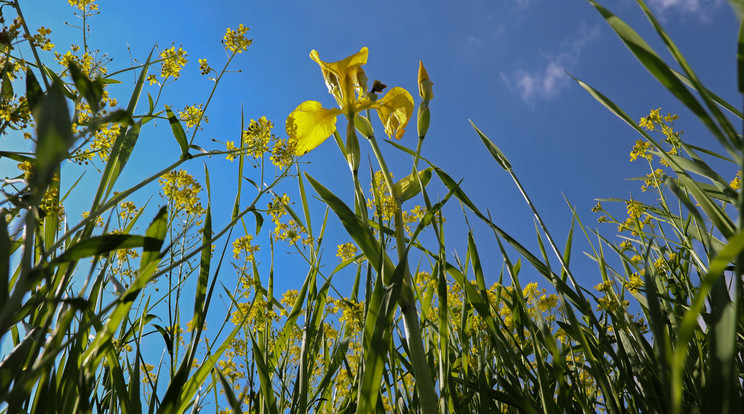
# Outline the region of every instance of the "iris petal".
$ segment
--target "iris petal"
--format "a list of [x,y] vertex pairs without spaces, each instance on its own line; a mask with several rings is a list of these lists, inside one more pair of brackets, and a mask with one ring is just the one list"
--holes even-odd
[[385,128],[385,131],[388,136],[394,136],[398,139],[402,138],[406,127],[413,114],[414,102],[412,97],[409,92],[402,88],[398,87],[394,87],[388,91],[386,95],[378,101],[379,105],[377,109],[379,117]]
[[318,146],[336,130],[336,117],[343,112],[339,109],[333,108],[327,109],[322,107],[321,103],[314,101],[306,101],[299,105],[288,117],[286,123],[286,130],[288,135],[291,139],[296,141],[296,147],[295,154],[299,156],[303,155]]

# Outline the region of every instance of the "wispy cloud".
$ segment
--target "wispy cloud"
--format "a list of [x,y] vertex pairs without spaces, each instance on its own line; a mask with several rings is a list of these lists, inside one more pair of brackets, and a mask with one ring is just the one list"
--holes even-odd
[[713,10],[714,10],[723,3],[723,0],[650,0],[649,5],[656,13],[660,13],[662,18],[669,13],[677,13],[683,15],[693,15],[704,21],[708,21]]
[[540,69],[529,71],[518,69],[510,76],[500,71],[500,76],[509,89],[519,94],[522,100],[527,103],[534,104],[536,100],[549,100],[557,96],[560,91],[568,85],[568,77],[564,71],[576,65],[582,51],[588,43],[600,35],[599,27],[587,28],[582,26],[577,34],[566,39],[561,45],[559,53],[546,56],[547,62]]

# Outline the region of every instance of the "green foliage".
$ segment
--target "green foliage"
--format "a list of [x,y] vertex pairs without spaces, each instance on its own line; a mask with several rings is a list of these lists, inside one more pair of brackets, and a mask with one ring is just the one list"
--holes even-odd
[[[311,53],[327,83],[345,79],[343,94],[332,88],[341,109],[324,109],[315,101],[304,102],[289,116],[288,140],[276,136],[267,118],[241,122],[241,136],[210,152],[196,144],[215,89],[203,103],[177,111],[160,102],[161,91],[175,83],[188,59],[182,47],[151,51],[144,64],[111,73],[83,47],[55,56],[62,69],[49,69],[47,31],[34,37],[19,19],[3,27],[3,34],[19,41],[4,42],[0,52],[7,63],[2,69],[0,134],[23,134],[35,144],[32,152],[2,150],[0,156],[19,163],[20,175],[4,182],[0,219],[0,337],[14,345],[0,363],[0,412],[183,412],[187,411],[250,412],[739,412],[744,394],[744,314],[740,302],[744,261],[744,197],[740,188],[743,159],[740,111],[704,86],[642,0],[637,1],[681,72],[668,65],[637,32],[601,5],[589,0],[643,66],[700,120],[714,140],[702,147],[687,143],[675,122],[680,117],[655,109],[637,123],[612,100],[584,82],[576,82],[639,134],[629,158],[647,165],[649,172],[639,178],[641,197],[601,200],[594,209],[601,227],[592,230],[575,210],[565,246],[558,246],[503,151],[474,124],[475,136],[519,189],[536,222],[537,249],[531,249],[492,220],[445,171],[421,155],[433,98],[432,82],[421,64],[417,149],[391,142],[389,149],[411,156],[410,174],[395,182],[370,121],[370,109],[378,110],[386,134],[400,138],[413,115],[413,97],[396,87],[378,101],[371,99],[380,86],[366,87],[366,48],[340,62],[327,63]],[[444,207],[453,200],[494,234],[503,265],[499,274],[486,274],[476,234],[467,232],[465,256],[448,259],[453,243],[444,239]],[[178,147],[171,164],[131,187],[120,188],[141,135],[150,133],[153,119],[167,122]],[[353,205],[342,200],[346,189],[331,189],[302,171],[294,156],[317,147],[332,134],[351,170]],[[228,221],[222,224],[213,208],[209,169],[204,165],[206,208],[201,205],[202,186],[186,168],[199,158],[218,155],[237,161],[237,192]],[[292,249],[307,273],[301,287],[275,294],[275,253],[279,247]],[[575,230],[583,232],[599,283],[592,289],[581,285],[574,272]],[[222,39],[228,58],[220,72],[199,60],[202,75],[214,73],[216,89],[233,58],[251,45],[242,24]],[[137,75],[126,109],[118,109],[107,88],[128,71]],[[221,287],[228,306],[218,330],[206,331],[213,297]],[[62,202],[77,189],[92,206],[80,221],[69,216]],[[358,170],[362,150],[374,156],[369,194],[364,192]],[[339,222],[349,242],[327,248],[327,228]],[[298,184],[298,207],[276,187],[288,177]],[[70,1],[86,19],[96,14],[96,2]],[[135,112],[146,86],[159,89],[144,111]],[[195,286],[193,311],[181,304],[188,284]],[[524,273],[541,274],[549,287],[524,282]],[[140,191],[153,193],[157,181],[160,195],[138,207]],[[353,279],[351,292],[338,291],[335,278]],[[96,192],[76,187],[95,173]],[[254,199],[245,205],[243,180],[253,185]],[[153,343],[166,346],[158,361],[146,348]],[[320,221],[306,181],[325,209]],[[337,115],[347,117],[346,137],[335,128]],[[341,259],[331,267],[323,253],[329,248]],[[257,178],[246,175],[245,161],[258,168]],[[446,196],[433,201],[431,188],[444,188]],[[224,273],[237,286],[216,285]],[[142,217],[153,218],[142,234],[138,227]],[[21,49],[35,61],[21,65]],[[73,162],[90,175],[78,178]],[[733,165],[737,177],[724,178]],[[262,239],[262,227],[274,226]]]

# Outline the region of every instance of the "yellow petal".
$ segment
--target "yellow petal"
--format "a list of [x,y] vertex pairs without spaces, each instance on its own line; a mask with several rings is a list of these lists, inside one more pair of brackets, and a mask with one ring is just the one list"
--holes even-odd
[[409,92],[402,88],[398,87],[394,87],[382,98],[378,101],[379,105],[377,109],[379,117],[385,128],[385,131],[388,136],[394,136],[398,139],[402,138],[406,127],[412,116],[414,105],[413,99]]
[[286,129],[289,139],[296,141],[295,155],[299,156],[303,155],[318,146],[336,130],[336,117],[342,113],[341,109],[332,108],[328,109],[322,108],[321,102],[313,101],[306,101],[299,105],[288,117],[286,123]]
[[366,88],[366,81],[367,79],[361,66],[366,64],[368,56],[368,49],[364,46],[359,52],[340,61],[334,62],[326,62],[322,60],[316,50],[312,50],[310,54],[311,59],[320,65],[325,81],[330,93],[336,98],[343,109],[355,100],[355,88],[362,90]]

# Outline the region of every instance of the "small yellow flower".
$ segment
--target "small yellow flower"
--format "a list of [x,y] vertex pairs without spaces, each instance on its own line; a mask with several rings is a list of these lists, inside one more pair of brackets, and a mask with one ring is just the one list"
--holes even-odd
[[[237,148],[235,146],[233,141],[227,141],[226,144],[226,150],[229,151],[235,151]],[[230,153],[226,155],[226,159],[232,161],[236,158],[234,153]]]
[[742,172],[741,170],[737,172],[736,176],[730,183],[730,187],[734,190],[738,190],[741,186],[741,176]]
[[208,59],[199,59],[198,61],[200,65],[200,73],[203,75],[208,75],[209,73],[213,71],[213,69],[208,65],[207,60]]

